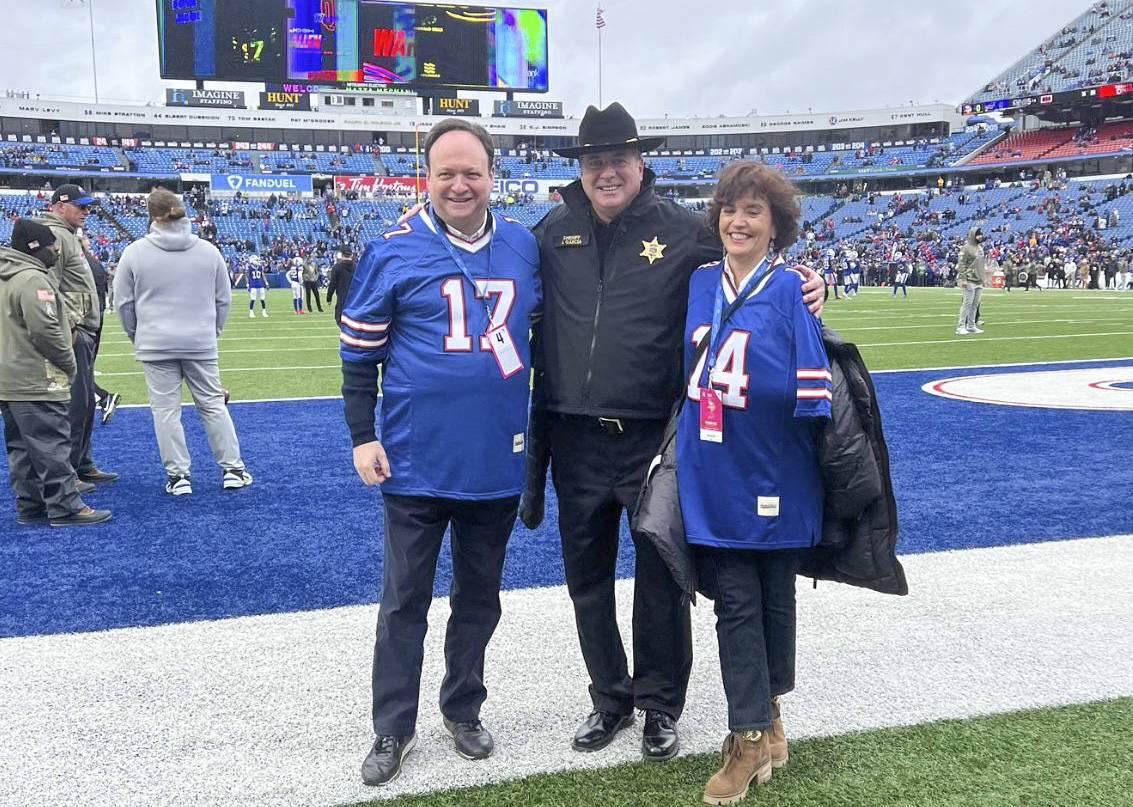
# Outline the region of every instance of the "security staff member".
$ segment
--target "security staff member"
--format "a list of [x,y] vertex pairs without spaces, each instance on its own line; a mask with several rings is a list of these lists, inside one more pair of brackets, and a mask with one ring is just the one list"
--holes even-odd
[[89,509],[78,495],[77,482],[69,458],[71,447],[68,420],[69,385],[77,369],[65,316],[60,309],[58,286],[49,270],[60,256],[55,236],[48,227],[21,218],[13,227],[11,246],[0,249],[0,402],[11,485],[16,497],[17,523],[27,525],[48,523],[60,527],[96,523],[110,519],[110,511]]
[[344,245],[339,250],[341,257],[334,265],[329,273],[326,299],[328,304],[334,302],[334,314],[336,322],[341,326],[341,314],[354,276],[355,266],[352,248],[348,245]]
[[63,184],[53,193],[50,211],[39,222],[52,230],[59,248],[59,259],[52,271],[59,287],[71,334],[77,367],[77,371],[72,385],[69,412],[71,435],[70,462],[83,483],[104,483],[114,481],[119,475],[98,469],[90,457],[91,428],[95,401],[93,365],[97,334],[101,325],[101,314],[97,307],[98,296],[92,271],[84,258],[76,232],[83,224],[94,201],[78,184]]
[[[635,504],[646,470],[661,441],[666,420],[682,386],[681,344],[689,277],[700,264],[718,260],[723,248],[700,216],[654,193],[655,174],[643,165],[642,153],[660,146],[664,138],[639,138],[635,121],[618,102],[603,110],[589,106],[580,124],[577,146],[556,150],[559,155],[580,160],[581,178],[561,191],[564,202],[535,226],[545,298],[541,331],[536,333],[536,416],[532,427],[528,487],[519,513],[529,528],[541,522],[547,446],[559,508],[559,525],[568,590],[573,601],[581,648],[591,681],[593,711],[576,732],[572,745],[578,751],[596,751],[608,745],[620,730],[633,723],[633,708],[645,710],[642,750],[645,760],[668,760],[680,750],[676,724],[683,709],[691,663],[690,612],[666,566],[649,541],[636,541],[633,623],[634,671],[631,679],[616,619],[614,583],[621,513]],[[822,281],[810,271],[805,288],[808,304],[821,299]]]

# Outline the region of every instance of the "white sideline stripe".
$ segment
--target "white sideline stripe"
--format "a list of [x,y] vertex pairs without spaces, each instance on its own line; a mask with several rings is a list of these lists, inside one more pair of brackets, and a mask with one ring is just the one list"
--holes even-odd
[[1078,359],[1036,362],[1008,363],[980,365],[964,365],[937,367],[930,367],[899,369],[870,370],[871,375],[939,371],[946,371],[991,368],[1026,367],[1039,367],[1047,365],[1079,364],[1089,362],[1116,362],[1133,361],[1133,356],[1124,357],[1093,359]]
[[[1041,339],[1062,339],[1088,337],[1096,337],[1133,334],[1133,330],[1112,332],[1079,333],[1069,334],[1012,336],[1008,337],[987,337],[972,339],[954,338],[942,340],[907,341],[882,343],[858,344],[858,347],[894,347],[914,345],[939,344],[947,344],[957,342],[964,342],[974,344],[1001,341],[1036,340]],[[1089,359],[1080,359],[1080,361],[1089,361]]]
[[[300,366],[247,367],[242,368],[220,367],[220,372],[273,372],[299,370],[341,369],[341,363],[330,365]],[[108,377],[140,376],[144,375],[144,371],[123,371],[121,372],[102,372],[99,376]]]
[[[283,348],[275,347],[251,348],[232,348],[222,345],[221,349],[225,356],[236,353],[260,353],[275,354],[281,352],[326,352],[335,342],[333,337],[327,337],[327,344],[308,348]],[[134,356],[134,352],[118,353],[104,353],[100,351],[99,358],[129,358]]]
[[[0,722],[10,740],[0,744],[0,803],[28,807],[78,805],[217,807],[245,804],[261,807],[328,807],[405,793],[484,784],[550,771],[603,767],[639,759],[641,720],[603,752],[582,755],[569,749],[569,737],[591,708],[566,587],[503,592],[503,619],[488,654],[486,673],[490,693],[482,715],[497,741],[490,762],[461,761],[442,728],[436,698],[443,671],[442,647],[448,600],[434,601],[427,639],[417,746],[399,779],[380,791],[362,787],[358,768],[372,741],[368,712],[375,605],[103,632],[0,640]],[[1129,535],[902,557],[912,593],[903,599],[827,583],[798,582],[798,690],[783,699],[784,723],[793,739],[1133,695],[1133,600],[1128,595],[1133,572],[1133,536]],[[696,657],[685,715],[681,718],[682,753],[716,752],[727,728],[711,606],[702,602],[693,612]],[[632,580],[617,583],[620,624],[629,626]],[[704,783],[688,782],[690,804]]]
[[[1063,323],[1072,323],[1078,325],[1106,323],[1127,323],[1129,318],[1111,319],[1072,319],[1062,318],[1060,319],[1026,320],[1013,320],[1002,323],[996,327],[1012,328],[1019,325]],[[861,326],[849,322],[849,324],[841,324],[835,329],[842,333],[851,333],[861,331],[895,330],[912,329],[927,330],[940,328],[941,324],[899,325]]]

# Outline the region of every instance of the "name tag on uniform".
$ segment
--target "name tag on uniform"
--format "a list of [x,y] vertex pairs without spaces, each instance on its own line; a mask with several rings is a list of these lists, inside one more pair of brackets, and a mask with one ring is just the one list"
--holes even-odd
[[557,246],[561,247],[582,247],[589,244],[590,238],[588,234],[573,234],[571,235],[562,235]]
[[492,352],[500,369],[503,378],[507,379],[524,368],[506,324],[506,323],[498,326],[488,331],[486,335]]
[[722,404],[719,394],[715,389],[701,387],[700,392],[699,426],[700,440],[709,442],[722,443],[722,417],[723,411]]
[[780,504],[780,500],[778,496],[771,497],[759,496],[757,499],[757,515],[764,517],[775,517],[779,516]]

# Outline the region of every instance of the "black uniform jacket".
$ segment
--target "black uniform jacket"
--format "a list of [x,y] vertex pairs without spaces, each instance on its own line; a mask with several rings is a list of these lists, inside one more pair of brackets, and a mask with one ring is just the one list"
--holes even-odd
[[533,228],[539,247],[545,306],[540,330],[536,333],[536,405],[554,412],[600,417],[666,419],[682,386],[682,343],[690,275],[703,263],[720,259],[721,245],[705,224],[702,216],[654,194],[654,174],[646,168],[641,192],[614,223],[608,249],[602,254],[596,234],[595,217],[579,180],[562,189],[564,204],[551,211]]

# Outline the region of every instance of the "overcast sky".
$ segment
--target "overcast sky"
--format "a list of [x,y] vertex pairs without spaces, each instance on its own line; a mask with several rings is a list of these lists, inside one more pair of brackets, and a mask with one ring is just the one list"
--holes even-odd
[[[733,115],[839,111],[940,101],[955,106],[1091,5],[1083,0],[959,0],[700,0],[603,0],[607,26],[602,30],[603,104],[618,99],[637,117]],[[6,88],[92,101],[90,22],[87,8],[69,9],[72,0],[1,0],[0,81]],[[158,79],[156,0],[87,0],[92,3],[99,96],[102,101],[163,101],[163,86],[188,86]],[[551,91],[542,98],[565,101],[567,115],[577,116],[599,97],[595,3],[578,0],[531,0],[514,5],[549,8]]]

